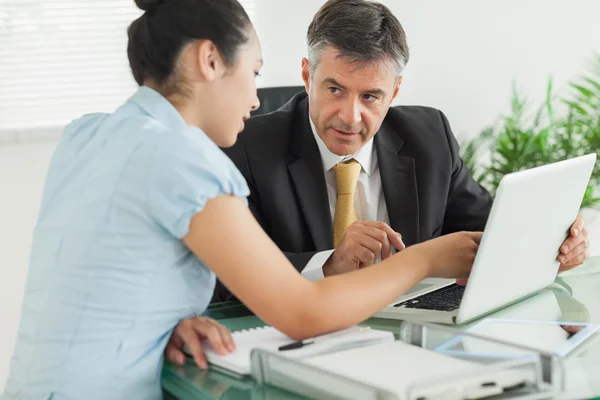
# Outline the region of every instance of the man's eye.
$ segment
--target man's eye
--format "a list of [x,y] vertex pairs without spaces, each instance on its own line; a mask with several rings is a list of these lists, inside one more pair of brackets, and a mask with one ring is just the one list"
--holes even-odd
[[339,93],[340,91],[340,89],[335,87],[329,87],[328,90],[330,93],[335,94]]

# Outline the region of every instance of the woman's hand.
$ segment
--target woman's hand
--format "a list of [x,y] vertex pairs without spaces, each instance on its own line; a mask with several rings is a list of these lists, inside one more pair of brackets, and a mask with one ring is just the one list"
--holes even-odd
[[439,237],[419,244],[414,246],[424,253],[429,259],[430,270],[428,276],[432,277],[447,278],[467,278],[471,270],[482,236],[482,232],[458,232]]
[[182,321],[175,327],[165,350],[165,354],[168,360],[176,364],[181,365],[185,363],[185,355],[182,350],[185,344],[192,354],[195,362],[198,367],[202,369],[207,369],[207,363],[201,343],[202,340],[207,340],[217,352],[224,355],[229,353],[235,350],[235,345],[229,330],[214,320],[207,317],[194,317]]

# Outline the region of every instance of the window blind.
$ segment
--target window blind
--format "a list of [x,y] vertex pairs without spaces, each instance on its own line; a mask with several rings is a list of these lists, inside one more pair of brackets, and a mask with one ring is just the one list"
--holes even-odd
[[[60,129],[75,118],[89,112],[111,112],[134,92],[137,86],[131,75],[126,54],[127,37],[126,30],[128,25],[143,12],[130,0],[0,0],[0,132],[46,130],[54,128]],[[256,9],[256,0],[241,1],[253,21]]]

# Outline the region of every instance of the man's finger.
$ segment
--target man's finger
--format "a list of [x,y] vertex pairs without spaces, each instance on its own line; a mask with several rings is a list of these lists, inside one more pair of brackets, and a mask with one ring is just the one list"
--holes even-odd
[[586,261],[586,257],[585,253],[583,253],[575,257],[565,264],[565,268],[572,269],[582,264]]
[[393,246],[398,250],[404,250],[405,246],[401,238],[401,235],[393,230],[390,226],[385,223],[381,222],[372,222],[367,224],[385,232],[386,233],[391,244]]
[[207,369],[207,363],[202,347],[200,339],[198,335],[194,329],[190,325],[180,329],[179,334],[189,349],[192,355],[197,366],[202,369]]
[[584,227],[584,219],[582,215],[578,215],[576,219],[571,228],[570,233],[573,236],[578,236],[582,231]]
[[404,250],[405,246],[399,233],[392,230],[388,235],[391,244],[399,251]]
[[379,242],[383,245],[381,249],[381,259],[384,260],[392,255],[392,245],[388,236],[387,232],[378,228],[374,227],[375,226],[365,224],[363,228],[363,232],[370,236]]
[[389,241],[385,232],[376,228],[369,226],[364,226],[361,231],[365,234],[361,236],[359,244],[367,248],[373,252],[376,256],[376,258],[380,256],[380,254],[384,260],[384,254],[387,254],[386,259],[391,253],[391,247]]
[[398,242],[393,246],[399,251],[404,250],[406,247],[404,243],[403,244],[402,236],[400,233],[396,233],[398,237]]
[[358,240],[360,240],[359,244],[363,247],[367,248],[370,251],[374,254],[376,260],[381,254],[384,246],[380,241],[376,240],[369,236],[365,235],[364,235]]
[[562,243],[560,250],[561,255],[565,255],[572,251],[577,246],[582,243],[587,242],[587,238],[586,235],[580,235],[576,236],[571,236]]
[[368,249],[364,247],[362,247],[358,252],[359,263],[361,267],[366,267],[371,265],[374,264],[375,260],[375,256],[373,252],[372,252]]
[[392,246],[387,235],[386,235],[385,239],[381,253],[381,259],[384,260],[388,258],[392,255]]
[[563,272],[568,271],[584,263],[589,257],[589,248],[586,247],[585,252],[581,254],[565,264],[566,263],[561,263],[559,267],[559,272]]
[[585,254],[585,252],[587,248],[587,241],[583,241],[573,248],[567,253],[559,256],[559,260],[561,263],[566,264],[570,262],[575,258],[582,254]]
[[577,266],[583,264],[588,258],[589,250],[587,246],[585,246],[583,250],[564,263],[567,266]]
[[559,268],[558,272],[560,273],[568,271],[576,267],[576,265],[568,264],[563,264],[561,263],[559,267]]

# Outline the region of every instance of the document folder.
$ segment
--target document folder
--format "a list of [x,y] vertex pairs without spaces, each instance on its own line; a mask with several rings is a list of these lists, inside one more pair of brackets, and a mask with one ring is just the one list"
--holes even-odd
[[[455,399],[475,399],[500,395],[504,398],[519,399],[549,399],[558,392],[551,378],[556,374],[544,377],[543,356],[532,350],[493,340],[495,346],[502,344],[510,350],[506,354],[519,355],[511,358],[497,357],[471,357],[464,351],[435,351],[439,345],[453,338],[454,349],[459,349],[461,340],[471,343],[488,339],[438,326],[427,326],[416,322],[401,329],[400,340],[372,345],[304,359],[289,359],[269,350],[257,349],[251,353],[252,376],[260,383],[270,385],[312,398],[325,399],[422,400]],[[441,342],[427,341],[426,333],[439,329],[436,338]],[[461,336],[460,340],[456,340],[457,335]],[[560,369],[560,360],[556,360]]]

